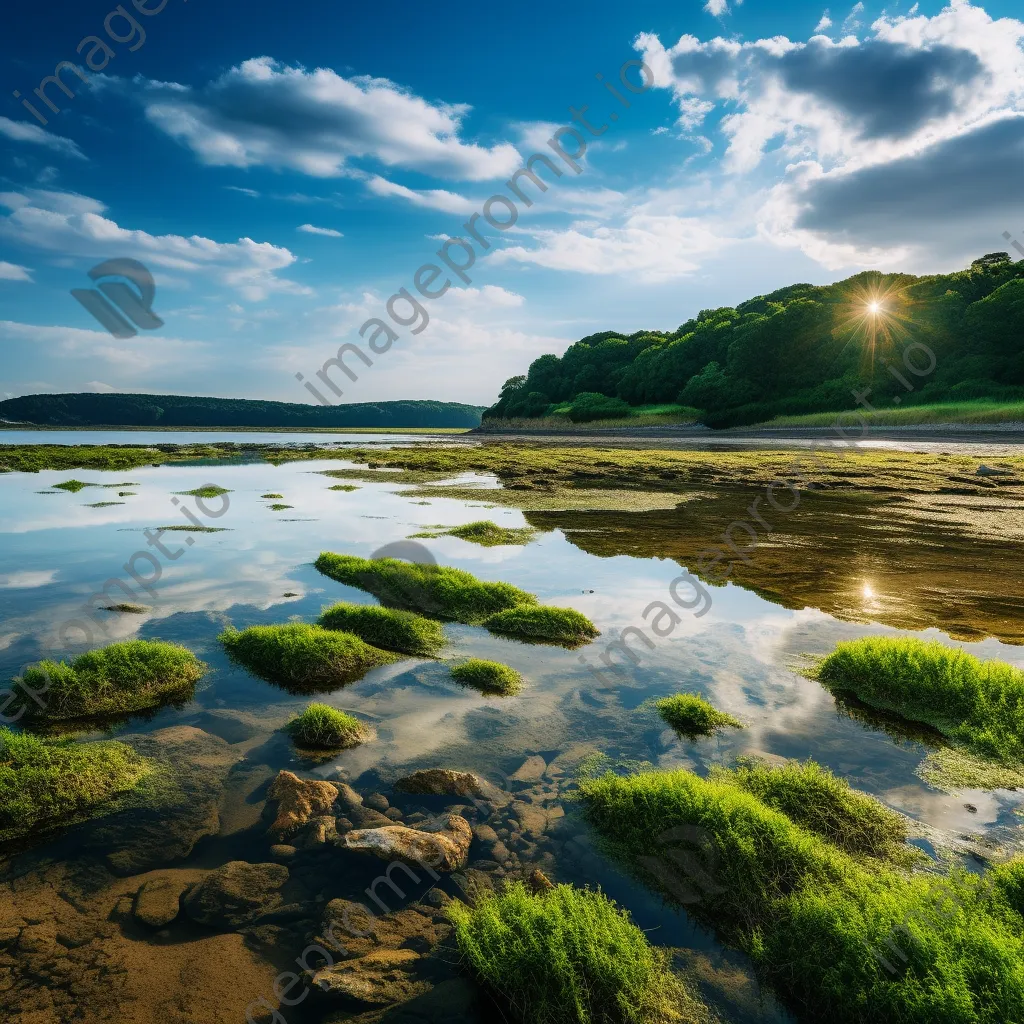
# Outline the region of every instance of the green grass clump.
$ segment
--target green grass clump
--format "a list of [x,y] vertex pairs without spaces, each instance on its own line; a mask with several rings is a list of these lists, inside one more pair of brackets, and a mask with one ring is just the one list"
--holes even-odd
[[530,893],[521,882],[514,882],[499,894],[483,899],[472,909],[454,900],[447,909],[455,928],[455,939],[463,960],[482,985],[496,995],[502,1004],[513,1008],[514,1019],[524,1024],[665,1024],[670,1021],[707,1021],[708,1012],[669,971],[667,953],[652,946],[626,913],[601,892],[560,885],[539,894]]
[[689,694],[677,694],[657,701],[655,705],[659,713],[666,723],[679,732],[687,736],[710,735],[719,729],[729,727],[744,728],[744,724],[732,716],[720,711],[699,695]]
[[341,602],[323,611],[318,623],[325,628],[350,632],[378,648],[413,655],[434,656],[446,642],[440,623],[411,612],[377,606]]
[[89,503],[84,507],[101,508],[124,504],[124,502],[112,501],[102,501],[104,502]]
[[366,738],[368,730],[357,718],[323,703],[310,703],[301,715],[290,722],[286,728],[299,748],[323,750],[340,749],[356,745]]
[[293,508],[293,506],[287,504],[281,503],[274,503],[269,506],[270,510],[275,511],[281,511]]
[[736,786],[755,796],[763,803],[783,813],[797,824],[851,855],[903,860],[908,833],[906,819],[871,796],[850,787],[848,783],[813,761],[802,763],[791,761],[780,767],[749,761],[732,770],[712,768],[712,777]]
[[149,607],[138,604],[124,602],[113,605],[104,606],[103,610],[122,613],[133,614],[144,614],[150,610]]
[[82,820],[115,798],[130,791],[153,770],[152,763],[119,741],[76,743],[66,739],[52,740],[0,728],[0,842]]
[[192,652],[179,645],[157,641],[132,640],[112,644],[80,655],[70,663],[45,660],[26,670],[23,678],[26,688],[40,695],[41,704],[15,683],[13,705],[24,709],[24,720],[56,721],[101,718],[144,711],[170,702],[190,699],[195,685],[206,667]]
[[483,520],[448,529],[436,531],[428,531],[412,535],[415,538],[435,538],[443,536],[451,536],[486,547],[505,545],[521,545],[529,543],[535,535],[537,531],[532,528],[511,528],[503,527],[491,521]]
[[266,499],[279,499],[283,498],[283,495],[278,493],[268,493],[261,495],[261,498]]
[[371,593],[386,606],[415,610],[439,619],[478,624],[494,613],[519,606],[536,604],[535,596],[508,584],[481,581],[468,572],[450,567],[406,562],[391,558],[368,559],[325,552],[318,557],[314,565],[320,572],[340,582]]
[[482,623],[493,633],[525,641],[556,644],[568,647],[580,646],[599,635],[599,631],[587,617],[572,609],[548,606],[534,605],[510,609],[490,616]]
[[828,689],[851,693],[871,708],[898,713],[905,718],[932,726],[954,743],[973,753],[1013,766],[1024,762],[1024,671],[1001,661],[982,661],[964,651],[914,638],[870,637],[842,643],[817,667],[817,677]]
[[469,659],[461,664],[453,666],[450,670],[452,677],[461,684],[469,686],[486,693],[509,695],[515,694],[521,689],[522,681],[520,674],[510,667],[502,663],[480,659]]
[[70,493],[76,493],[87,487],[93,486],[97,486],[96,484],[83,482],[76,479],[73,479],[52,485],[53,489],[66,491]]
[[308,624],[254,626],[242,631],[228,630],[218,637],[231,658],[262,678],[302,692],[315,692],[329,690],[359,678],[371,668],[397,660],[394,655],[367,644],[357,636]]
[[345,484],[339,484],[337,485],[333,485],[327,489],[331,491],[350,492],[360,489],[357,485]]
[[202,525],[198,526],[182,525],[177,524],[158,527],[158,531],[196,533],[228,532],[228,528],[219,528]]
[[184,495],[205,498],[211,498],[230,493],[230,490],[216,485],[205,485],[198,488],[182,492],[175,492]]
[[[714,927],[723,940],[744,950],[801,1020],[828,1020],[840,1024],[997,1024],[1024,1019],[1024,925],[1019,898],[1024,868],[996,869],[988,879],[957,868],[947,875],[909,874],[877,860],[860,861],[736,784],[719,777],[706,780],[684,770],[580,780],[583,809],[610,852],[652,885],[687,907],[687,912]],[[784,787],[770,786],[776,800]]]

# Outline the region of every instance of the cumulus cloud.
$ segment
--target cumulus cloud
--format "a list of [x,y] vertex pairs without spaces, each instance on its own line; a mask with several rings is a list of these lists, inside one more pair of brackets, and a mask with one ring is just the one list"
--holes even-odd
[[64,155],[81,159],[85,159],[84,155],[74,141],[47,131],[39,126],[27,122],[15,121],[0,115],[0,135],[15,141],[24,142],[41,146]]
[[346,79],[328,68],[307,70],[282,64],[266,56],[247,60],[200,88],[152,81],[144,82],[142,100],[149,121],[191,149],[204,164],[240,167],[262,166],[294,170],[315,177],[345,176],[351,160],[364,158],[449,179],[485,180],[509,174],[519,166],[520,156],[511,144],[483,145],[461,139],[462,123],[470,108],[464,104],[431,103],[388,79],[361,76]]
[[0,589],[30,589],[42,587],[48,585],[54,581],[60,571],[56,570],[30,571],[23,571],[6,574],[0,574]]
[[335,238],[339,238],[344,237],[343,233],[334,229],[315,226],[308,223],[299,226],[296,230],[305,233]]
[[0,280],[32,282],[29,269],[23,266],[5,261],[0,261]]
[[[1019,115],[1024,114],[1024,22],[1013,18],[994,19],[967,0],[957,0],[934,16],[880,17],[863,40],[848,34],[837,42],[819,34],[802,43],[782,37],[745,42],[684,36],[668,48],[654,35],[639,36],[637,45],[654,71],[656,86],[672,90],[682,129],[691,130],[718,112],[717,128],[728,142],[724,168],[736,175],[780,175],[761,219],[761,233],[789,245],[796,245],[830,267],[910,259],[917,268],[936,267],[937,260],[993,249],[992,225],[1019,210]],[[843,30],[849,30],[864,5],[856,5]],[[980,221],[967,212],[988,210]],[[944,230],[946,241],[939,247],[933,244]],[[826,28],[827,11],[816,31]]]
[[0,193],[0,206],[12,211],[6,216],[0,215],[0,236],[21,245],[53,251],[68,255],[102,259],[114,247],[120,255],[134,257],[148,265],[184,271],[200,271],[217,276],[222,283],[236,289],[247,299],[257,301],[274,292],[311,294],[310,290],[278,276],[277,272],[291,265],[297,259],[288,249],[245,237],[230,243],[221,243],[201,236],[153,235],[144,231],[123,228],[104,215],[107,208],[99,201],[76,193],[29,189],[22,192]]

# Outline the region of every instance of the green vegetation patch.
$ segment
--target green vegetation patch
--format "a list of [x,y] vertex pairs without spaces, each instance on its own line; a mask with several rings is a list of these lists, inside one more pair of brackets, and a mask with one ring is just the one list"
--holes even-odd
[[52,740],[0,728],[0,842],[82,820],[120,796],[132,790],[153,771],[153,764],[120,741],[77,743],[66,739]]
[[490,616],[482,623],[493,633],[525,641],[555,644],[572,648],[586,643],[598,636],[600,632],[589,619],[581,613],[572,609],[549,606],[532,605],[513,608]]
[[224,494],[230,493],[230,489],[223,488],[216,485],[206,485],[191,490],[175,493],[202,498],[211,498],[220,496]]
[[331,491],[342,492],[351,492],[360,489],[358,485],[344,484],[337,484],[339,485],[333,485],[327,489]]
[[[715,928],[721,939],[744,950],[801,1020],[827,1020],[842,1024],[996,1024],[1024,1018],[1024,926],[1020,860],[982,877],[956,868],[948,874],[910,874],[879,861],[858,860],[744,789],[722,779],[702,779],[686,770],[580,780],[583,809],[611,853],[655,887],[686,907],[688,913]],[[777,800],[783,787],[771,786]]]
[[817,667],[816,676],[829,690],[852,693],[857,699],[875,709],[897,713],[907,719],[932,726],[955,744],[974,754],[1013,767],[1024,765],[1024,671],[997,660],[982,661],[966,652],[939,643],[904,637],[869,637],[839,644]]
[[293,508],[293,506],[287,504],[279,503],[274,503],[269,506],[270,510],[275,511],[281,511]]
[[369,731],[365,725],[353,716],[322,703],[310,703],[301,715],[290,722],[286,727],[298,747],[319,750],[341,749],[356,745],[367,738]]
[[318,558],[314,565],[320,572],[339,582],[367,591],[387,606],[419,611],[436,618],[473,624],[478,624],[497,612],[520,606],[536,604],[535,596],[506,583],[481,581],[468,572],[451,567],[405,562],[391,558],[370,559],[324,552]]
[[278,493],[268,493],[261,495],[261,498],[266,499],[279,499],[283,498],[283,495]]
[[528,544],[536,534],[536,530],[530,527],[520,528],[511,528],[503,527],[491,521],[481,520],[460,526],[436,531],[427,531],[411,535],[415,538],[435,538],[443,536],[451,536],[487,547],[506,545],[521,545]]
[[845,781],[813,761],[802,763],[791,761],[781,766],[773,766],[748,760],[732,770],[712,768],[713,778],[736,786],[753,795],[766,805],[780,811],[797,824],[851,855],[900,860],[912,850],[905,845],[908,835],[906,818],[867,794],[854,789]]
[[440,623],[412,612],[378,606],[341,602],[323,611],[318,623],[325,628],[352,633],[376,647],[412,655],[434,656],[446,642]]
[[480,659],[470,659],[462,663],[451,667],[451,676],[460,684],[472,687],[484,693],[510,695],[518,693],[522,686],[522,677],[517,671],[502,663]]
[[732,716],[720,711],[699,695],[691,694],[677,694],[657,701],[655,706],[661,716],[673,729],[687,736],[697,736],[710,735],[722,728],[731,727],[744,728],[744,724]]
[[70,663],[45,660],[26,670],[23,680],[27,688],[41,695],[42,705],[15,684],[13,705],[24,709],[24,720],[56,721],[101,718],[139,712],[171,702],[188,700],[205,667],[191,651],[179,645],[157,641],[132,640],[113,644],[82,654]]
[[457,946],[471,973],[505,1005],[513,1006],[516,1021],[526,1024],[664,1024],[671,1021],[708,1021],[709,1013],[668,969],[668,954],[652,946],[626,913],[601,892],[560,885],[534,895],[520,882],[513,882],[501,893],[481,900],[473,910],[454,900],[447,909],[454,926]]
[[101,508],[125,504],[124,502],[116,501],[101,501],[103,502],[89,503],[84,507],[97,508]]
[[308,624],[295,623],[280,625],[253,626],[243,631],[227,630],[219,638],[230,657],[256,675],[300,692],[315,692],[329,690],[359,678],[371,668],[398,660],[395,655],[367,644],[357,636]]
[[83,482],[76,479],[73,479],[52,485],[53,489],[65,491],[71,493],[76,493],[87,487],[98,486],[97,484]]
[[198,526],[193,526],[181,524],[157,527],[157,530],[162,531],[196,533],[204,533],[227,532],[229,528],[219,528],[202,525]]
[[114,605],[104,606],[103,610],[129,614],[142,614],[146,613],[150,610],[147,606],[131,603],[119,603]]

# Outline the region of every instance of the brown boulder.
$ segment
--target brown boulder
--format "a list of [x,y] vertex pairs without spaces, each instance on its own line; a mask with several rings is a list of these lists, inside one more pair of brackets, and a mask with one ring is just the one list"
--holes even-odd
[[338,789],[330,783],[320,780],[301,779],[290,771],[282,770],[268,790],[268,801],[278,801],[277,815],[269,831],[278,838],[283,838],[292,833],[311,818],[324,815],[331,809],[338,797]]
[[288,881],[289,871],[284,865],[273,863],[255,864],[239,861],[233,861],[210,873],[187,892],[183,902],[186,915],[196,922],[223,930],[234,930],[260,915],[279,906],[284,902],[278,890]]
[[414,864],[420,864],[438,871],[449,872],[465,866],[473,833],[469,823],[459,815],[451,814],[441,820],[416,830],[403,825],[390,825],[369,829],[357,829],[340,836],[337,842],[339,846],[372,854],[383,860],[399,860]]

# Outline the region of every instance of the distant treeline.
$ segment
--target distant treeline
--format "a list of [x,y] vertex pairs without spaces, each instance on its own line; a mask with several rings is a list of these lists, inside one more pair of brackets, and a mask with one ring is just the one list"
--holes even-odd
[[113,426],[154,427],[258,427],[263,428],[412,427],[474,427],[480,424],[482,407],[434,401],[394,401],[338,405],[330,407],[257,400],[161,395],[84,393],[80,394],[45,394],[19,397],[0,402],[0,419],[46,426],[73,427]]
[[[1024,261],[1014,263],[1007,253],[994,253],[975,261],[967,271],[922,277],[866,272],[827,287],[799,283],[730,307],[704,311],[672,332],[642,331],[626,336],[611,331],[592,335],[570,346],[561,358],[546,354],[532,363],[526,376],[513,377],[504,384],[498,402],[484,413],[484,418],[530,418],[553,414],[555,407],[585,394],[587,403],[600,405],[601,395],[613,410],[615,399],[633,406],[672,402],[696,408],[706,424],[720,427],[763,422],[776,416],[849,409],[855,406],[853,392],[871,388],[867,401],[875,407],[983,398],[1010,400],[1024,398]],[[911,394],[897,372],[915,389]]]

